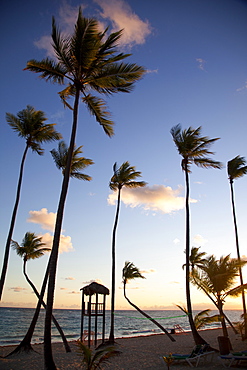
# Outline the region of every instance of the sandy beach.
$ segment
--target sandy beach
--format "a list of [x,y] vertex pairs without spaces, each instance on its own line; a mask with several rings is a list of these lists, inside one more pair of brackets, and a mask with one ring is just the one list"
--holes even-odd
[[[169,338],[164,334],[126,338],[119,338],[116,340],[117,344],[117,349],[121,351],[121,355],[111,359],[109,364],[103,366],[103,369],[121,370],[140,369],[144,369],[148,370],[155,369],[167,369],[167,365],[164,362],[161,357],[170,353],[182,353],[180,354],[190,353],[194,346],[194,344],[191,333],[174,334],[175,342],[171,342]],[[43,369],[43,344],[37,344],[32,346],[36,352],[32,352],[28,354],[23,353],[6,358],[1,358],[8,354],[16,346],[6,346],[0,347],[0,370],[38,370]],[[53,343],[53,354],[56,365],[59,370],[72,370],[81,369],[81,358],[78,356],[76,342],[70,342],[72,353],[65,353],[64,348],[62,343]],[[212,329],[210,330],[204,330],[200,332],[203,338],[215,349],[219,349],[217,337],[222,335],[221,329]],[[234,351],[247,350],[247,343],[242,341],[240,336],[235,334],[229,328],[229,337]],[[199,364],[198,369],[224,369],[223,365],[218,361],[218,353],[215,353],[212,362],[206,361]],[[171,364],[171,369],[188,369],[191,367],[185,362],[176,363]],[[236,369],[247,369],[247,362],[232,367]]]

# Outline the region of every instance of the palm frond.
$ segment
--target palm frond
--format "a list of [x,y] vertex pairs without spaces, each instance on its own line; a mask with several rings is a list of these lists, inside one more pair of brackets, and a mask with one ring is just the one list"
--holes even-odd
[[27,66],[23,70],[27,70],[40,74],[40,78],[53,82],[53,83],[64,84],[64,80],[65,76],[71,79],[67,74],[66,76],[67,70],[63,68],[61,64],[57,63],[52,60],[48,58],[38,61],[33,59],[27,62]]
[[95,116],[97,122],[101,125],[102,125],[103,129],[108,136],[110,137],[114,135],[113,126],[114,125],[113,121],[109,119],[110,115],[110,114],[106,109],[106,105],[104,100],[100,98],[88,94],[82,98],[83,102],[85,102],[91,114]]
[[241,177],[247,174],[247,167],[245,158],[238,155],[238,156],[227,162],[227,169],[228,175],[230,182],[233,182],[233,180]]

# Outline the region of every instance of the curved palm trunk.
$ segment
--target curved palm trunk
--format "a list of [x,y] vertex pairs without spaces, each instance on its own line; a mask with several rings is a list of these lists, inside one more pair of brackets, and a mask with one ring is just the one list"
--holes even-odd
[[196,329],[195,324],[193,318],[191,301],[190,290],[190,258],[189,260],[190,254],[190,220],[189,199],[189,178],[187,164],[186,162],[185,166],[185,170],[186,190],[186,291],[187,309],[189,321],[193,337],[196,344],[206,344],[206,341],[201,337]]
[[[23,340],[19,346],[18,352],[20,352],[23,347],[24,351],[28,350],[28,352],[31,345],[31,341],[33,334],[38,318],[41,306],[42,305],[46,310],[46,305],[36,288],[32,281],[29,278],[26,272],[26,262],[28,261],[24,261],[23,268],[23,273],[27,281],[32,288],[37,298],[41,301],[41,305],[39,305],[37,310],[39,310],[35,316],[37,318],[35,322],[32,322],[31,329],[28,333],[28,336],[25,336],[25,340]],[[54,316],[52,314],[52,320],[58,331],[61,336],[66,352],[71,352],[71,351],[70,347],[61,327]],[[48,266],[47,268],[44,280],[45,282],[45,286],[46,286],[48,278],[48,273],[49,271]]]
[[53,241],[52,251],[50,256],[49,265],[50,265],[49,272],[49,277],[47,297],[47,306],[45,318],[44,343],[44,353],[45,369],[50,370],[55,370],[56,366],[54,362],[52,354],[51,337],[51,322],[53,306],[55,286],[57,264],[59,245],[61,231],[66,198],[67,194],[70,176],[70,170],[76,134],[78,113],[80,91],[77,88],[75,97],[73,113],[73,122],[70,143],[66,168],[64,173],[62,186],[58,208],[57,213],[54,236]]
[[24,165],[27,153],[29,147],[27,143],[26,145],[21,162],[20,169],[19,178],[17,187],[16,198],[13,210],[12,215],[9,231],[6,243],[4,259],[2,269],[0,284],[0,302],[1,300],[2,294],[5,280],[7,271],[9,255],[12,236],[14,228],[20,197],[21,188],[23,175]]
[[143,311],[137,306],[131,302],[128,298],[126,294],[126,282],[124,282],[124,296],[130,305],[133,307],[140,313],[152,322],[162,330],[168,336],[171,341],[175,342],[176,340],[171,336],[167,330],[154,319]]
[[[232,207],[234,224],[235,234],[236,245],[237,253],[238,260],[241,261],[239,246],[238,234],[237,223],[235,208],[234,196],[233,185],[233,181],[230,181],[231,197]],[[244,319],[244,331],[245,333],[243,339],[246,339],[247,337],[247,320],[245,296],[244,289],[242,289],[242,300]],[[240,267],[239,267],[240,283],[242,286],[243,284],[242,268]]]
[[115,220],[113,229],[112,242],[112,280],[111,299],[111,325],[110,330],[109,341],[110,343],[114,343],[114,320],[115,300],[115,258],[116,232],[118,222],[120,206],[121,190],[119,187],[118,192],[117,208],[116,211]]

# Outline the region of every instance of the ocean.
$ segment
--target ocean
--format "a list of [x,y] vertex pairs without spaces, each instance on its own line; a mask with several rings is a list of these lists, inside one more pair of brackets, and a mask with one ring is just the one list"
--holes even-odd
[[[34,311],[32,308],[10,308],[0,307],[0,345],[12,345],[19,344],[25,335],[31,321]],[[161,330],[149,320],[145,318],[135,310],[116,310],[115,315],[115,338],[155,334],[161,333]],[[66,337],[69,341],[79,339],[81,327],[81,310],[69,309],[54,309],[54,315],[62,328]],[[190,329],[187,317],[180,310],[155,310],[146,312],[170,332],[174,325],[180,325],[185,331],[189,331]],[[44,319],[45,313],[42,308],[40,315],[31,343],[43,343]],[[233,322],[240,321],[241,310],[229,310],[225,312],[229,319]],[[106,311],[106,330],[105,338],[108,339],[110,328],[110,311]],[[61,342],[61,337],[54,326],[52,329],[52,342]],[[98,339],[101,340],[101,317],[98,320]],[[213,323],[206,326],[205,329],[220,327],[220,323]],[[217,311],[212,310],[210,315],[217,314]],[[87,329],[87,321],[84,321],[84,329]],[[93,329],[94,318],[92,318],[92,331]],[[194,310],[194,314],[198,312]]]

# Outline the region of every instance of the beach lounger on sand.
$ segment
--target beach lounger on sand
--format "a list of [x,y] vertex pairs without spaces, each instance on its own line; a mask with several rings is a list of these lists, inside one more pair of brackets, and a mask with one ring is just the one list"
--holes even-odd
[[234,363],[234,365],[238,365],[240,362],[245,361],[247,365],[247,351],[243,351],[243,352],[230,353],[227,355],[222,355],[218,356],[218,358],[224,367],[231,367]]
[[[201,360],[205,360],[212,361],[214,353],[214,351],[207,351],[208,345],[196,345],[190,354],[172,354],[170,355],[174,362],[175,361],[185,361],[192,367],[197,367],[200,361]],[[163,356],[163,360],[165,361],[165,357],[170,357],[168,356]]]

